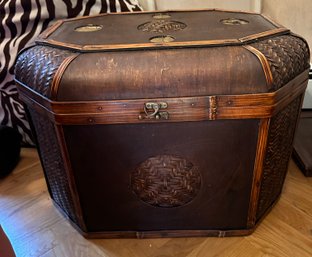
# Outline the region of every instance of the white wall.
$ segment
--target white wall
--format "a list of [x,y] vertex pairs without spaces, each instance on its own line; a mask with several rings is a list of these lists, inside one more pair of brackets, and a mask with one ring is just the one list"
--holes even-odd
[[312,0],[263,0],[263,6],[262,11],[265,15],[269,16],[274,20],[286,27],[291,29],[293,32],[298,34],[304,37],[308,42],[311,49],[312,45]]
[[[266,15],[270,17],[286,27],[291,29],[294,32],[304,37],[308,42],[311,50],[312,46],[312,0],[263,0],[263,7],[262,12]],[[310,79],[309,84],[306,92],[304,101],[303,106],[305,108],[312,108],[312,82]],[[312,55],[311,57],[311,63],[312,61]]]
[[213,8],[240,10],[261,12],[270,17],[274,20],[288,28],[289,28],[294,32],[299,34],[306,38],[310,46],[312,46],[312,0],[139,0],[145,10],[152,10],[159,9],[157,10],[188,9]]
[[191,9],[210,8],[214,8],[227,9],[236,10],[253,11],[260,12],[261,8],[261,0],[140,0],[141,3],[146,10],[152,10],[156,9],[160,10],[177,9]]
[[145,11],[154,10],[156,9],[155,2],[154,0],[139,0],[139,1],[141,5]]

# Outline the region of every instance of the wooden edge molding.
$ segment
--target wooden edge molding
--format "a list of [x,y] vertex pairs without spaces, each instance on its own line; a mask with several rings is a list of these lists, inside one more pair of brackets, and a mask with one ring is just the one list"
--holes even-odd
[[152,231],[118,231],[96,232],[90,232],[85,228],[79,227],[76,223],[72,221],[64,211],[56,202],[52,201],[54,205],[81,235],[88,239],[119,239],[124,238],[124,239],[128,238],[143,239],[167,238],[172,237],[176,238],[187,237],[219,237],[219,238],[235,236],[246,236],[252,234],[256,228],[242,228],[242,230],[174,230]]
[[76,210],[77,217],[79,224],[80,225],[82,229],[86,230],[86,226],[84,220],[78,193],[74,177],[72,173],[72,171],[71,164],[69,159],[67,147],[65,141],[64,134],[62,126],[58,125],[55,125],[55,128],[58,141],[61,147],[60,148],[62,157],[64,161],[65,169],[69,183],[69,187],[71,192],[71,194],[73,201],[74,207]]
[[105,239],[105,238],[109,239],[128,238],[145,239],[168,238],[196,237],[217,237],[221,238],[226,237],[241,236],[245,236],[249,235],[253,233],[254,229],[243,229],[241,230],[226,230],[222,231],[218,230],[175,230],[153,231],[128,231],[122,232],[124,231],[98,232],[94,232],[84,233],[78,230],[85,238],[92,239],[100,238]]
[[36,41],[37,44],[41,44],[51,46],[58,46],[64,48],[70,49],[83,52],[92,51],[101,51],[124,50],[130,50],[132,49],[137,50],[141,49],[174,48],[183,46],[184,47],[193,47],[216,46],[242,45],[259,39],[274,35],[280,35],[289,33],[289,30],[285,28],[279,28],[267,31],[241,38],[237,39],[208,40],[169,42],[156,43],[148,42],[133,44],[117,44],[95,45],[81,45],[61,42],[52,39],[40,38]]
[[70,43],[66,43],[50,39],[46,40],[40,40],[40,39],[36,41],[36,43],[50,46],[57,46],[68,49],[82,52],[95,51],[102,51],[125,50],[132,50],[149,49],[166,48],[187,47],[213,46],[239,45],[242,44],[240,40],[236,39],[214,40],[202,41],[188,41],[161,43],[143,42],[145,43],[129,44],[95,45],[79,45]]
[[255,48],[249,45],[245,45],[247,46],[242,46],[246,49],[255,55],[259,60],[262,66],[266,79],[268,88],[271,88],[273,83],[273,77],[268,60],[267,59],[262,52]]
[[251,224],[250,230],[251,228],[252,232],[256,230],[257,228],[262,222],[266,217],[272,210],[279,200],[280,200],[281,194],[280,194],[274,202],[269,207],[263,214],[260,218],[256,219],[253,225]]
[[[47,116],[53,121],[59,124],[112,124],[168,122],[196,121],[222,119],[233,119],[270,118],[290,103],[294,99],[305,91],[308,81],[308,69],[283,87],[275,92],[269,93],[236,95],[202,96],[171,98],[142,99],[126,100],[119,100],[72,102],[60,102],[54,101],[42,96],[30,88],[16,80],[20,96],[23,101]],[[155,103],[161,103],[165,102],[168,106],[164,110],[168,115],[167,119],[158,119],[151,117],[140,119],[141,114],[144,113],[144,108],[145,104],[150,102]]]
[[262,175],[263,167],[263,161],[265,157],[267,142],[269,127],[270,123],[270,119],[262,119],[260,122],[259,128],[258,139],[257,150],[254,168],[253,180],[251,194],[249,209],[247,225],[248,228],[251,228],[255,226],[256,220],[256,216],[257,206],[260,189],[260,183]]
[[246,236],[251,234],[254,232],[254,228],[249,229],[235,230],[173,230],[151,231],[118,231],[96,232],[86,232],[82,230],[73,222],[69,219],[70,222],[77,231],[83,236],[88,239],[119,239],[123,238],[125,239],[129,238],[140,239],[145,239],[168,238],[172,238],[195,237],[217,237],[221,238],[225,237],[242,236]]
[[52,81],[50,91],[50,98],[51,100],[55,100],[57,96],[58,90],[60,83],[60,82],[65,71],[68,66],[79,54],[77,53],[71,56],[67,57],[61,64],[55,74]]
[[45,31],[38,36],[38,38],[42,39],[46,39],[47,38],[62,25],[65,21],[66,20],[60,20],[56,22],[52,25],[53,26],[48,27]]
[[275,35],[276,36],[287,34],[291,31],[290,30],[286,28],[277,28],[275,29],[274,29],[263,32],[257,34],[253,34],[249,36],[244,37],[239,39],[240,42],[245,44],[252,41],[268,37],[269,36]]

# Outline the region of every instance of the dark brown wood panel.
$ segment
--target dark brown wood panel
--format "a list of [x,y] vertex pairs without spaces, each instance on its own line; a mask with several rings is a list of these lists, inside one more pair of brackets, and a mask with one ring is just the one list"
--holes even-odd
[[[64,133],[76,183],[78,190],[86,224],[90,232],[103,231],[115,231],[186,230],[219,230],[246,229],[254,164],[258,134],[259,120],[228,120],[223,121],[169,124],[123,125],[64,126]],[[131,174],[147,159],[164,155],[185,159],[197,167],[201,178],[201,184],[197,195],[187,204],[171,208],[157,207],[143,201],[131,189]],[[157,172],[162,172],[160,167]]]
[[108,100],[173,97],[233,94],[264,93],[269,89],[261,63],[254,54],[242,47],[217,47],[215,48],[202,48],[167,50],[143,51],[97,53],[89,53],[78,56],[67,69],[62,78],[56,100],[61,101]]

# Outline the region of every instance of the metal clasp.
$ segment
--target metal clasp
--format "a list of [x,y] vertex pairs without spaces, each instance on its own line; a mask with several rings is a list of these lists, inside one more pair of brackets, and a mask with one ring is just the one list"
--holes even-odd
[[158,120],[162,119],[167,120],[169,119],[169,113],[161,110],[166,109],[168,108],[168,104],[164,102],[157,103],[153,102],[149,102],[144,104],[144,112],[141,113],[138,118],[141,120],[144,119],[154,119]]

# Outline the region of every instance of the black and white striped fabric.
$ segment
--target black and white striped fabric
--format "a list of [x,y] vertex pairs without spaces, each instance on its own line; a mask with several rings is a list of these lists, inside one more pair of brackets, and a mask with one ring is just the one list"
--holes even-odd
[[22,134],[24,144],[33,144],[30,134],[30,128],[25,116],[23,106],[18,98],[17,91],[14,82],[14,65],[17,54],[20,50],[30,43],[44,30],[55,21],[59,19],[70,18],[80,16],[92,15],[100,13],[110,12],[133,11],[140,11],[141,8],[137,0],[0,0],[0,94],[0,124],[10,126],[16,128]]

